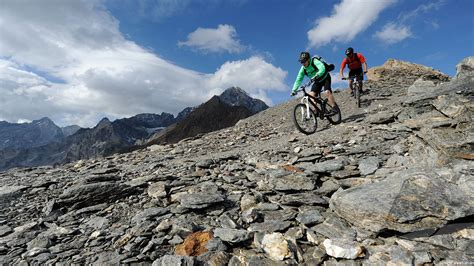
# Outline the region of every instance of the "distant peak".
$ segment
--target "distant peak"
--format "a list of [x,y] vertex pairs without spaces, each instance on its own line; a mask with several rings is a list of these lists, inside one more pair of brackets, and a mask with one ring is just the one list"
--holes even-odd
[[231,106],[242,106],[248,109],[254,114],[269,107],[261,100],[252,98],[247,92],[242,89],[238,87],[231,87],[224,91],[219,97],[223,102]]
[[50,123],[54,122],[49,118],[47,117],[43,117],[43,118],[36,120],[32,121],[35,122],[52,122]]
[[221,96],[225,96],[227,94],[243,94],[247,96],[248,96],[248,93],[239,87],[231,87],[227,89],[221,94]]
[[97,125],[97,126],[107,124],[111,124],[111,122],[107,117],[103,117],[105,118],[102,118],[98,124]]
[[32,121],[32,124],[41,125],[55,125],[55,124],[51,119],[47,117],[43,117],[43,118],[36,120]]

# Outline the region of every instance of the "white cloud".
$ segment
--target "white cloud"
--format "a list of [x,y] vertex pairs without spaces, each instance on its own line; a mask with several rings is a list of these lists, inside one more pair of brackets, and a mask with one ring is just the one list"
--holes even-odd
[[[125,39],[119,30],[118,21],[112,17],[99,0],[91,1],[43,1],[37,0],[27,4],[23,1],[8,1],[3,3],[0,12],[0,27],[2,31],[2,40],[0,44],[0,91],[2,99],[1,118],[14,122],[20,120],[33,120],[47,115],[60,125],[78,124],[82,126],[94,126],[102,116],[106,116],[112,119],[148,112],[156,113],[167,112],[176,114],[185,107],[198,105],[208,99],[212,92],[219,92],[229,86],[239,86],[251,94],[267,100],[266,93],[271,90],[279,90],[285,87],[283,81],[287,73],[258,57],[253,57],[247,60],[226,63],[215,73],[203,73],[180,67],[161,58],[131,41]],[[44,77],[51,76],[63,81],[58,83]],[[265,78],[259,75],[266,75],[271,73],[275,75],[271,78]]]
[[236,37],[237,37],[237,32],[233,26],[223,24],[225,25],[220,25],[216,28],[199,28],[193,32],[188,35],[188,40],[183,42],[178,42],[178,46],[189,46],[204,52],[219,52],[238,53],[244,50],[245,48]]
[[377,20],[379,13],[396,1],[397,0],[342,0],[342,2],[334,6],[332,16],[320,18],[315,21],[315,27],[308,31],[309,46],[314,47],[322,46],[331,42],[331,41],[344,42],[350,41],[359,33],[367,29],[371,24]]
[[218,94],[228,87],[235,86],[239,86],[247,91],[251,96],[260,98],[270,104],[271,104],[271,100],[266,97],[265,90],[275,90],[282,91],[289,88],[283,82],[287,74],[287,72],[266,62],[262,57],[254,56],[246,60],[228,62],[224,64],[214,73],[206,78],[206,87],[215,88],[209,92],[209,96],[211,95]]
[[[407,26],[408,22],[415,20],[420,14],[428,12],[432,10],[437,10],[444,4],[445,0],[440,0],[426,4],[419,5],[418,7],[411,11],[400,14],[397,21],[386,23],[383,28],[375,33],[374,37],[387,44],[394,44],[404,40],[409,37],[413,36],[409,26]],[[435,21],[431,22],[431,26],[435,29],[439,28],[439,24]]]
[[380,40],[385,43],[390,44],[398,43],[399,42],[413,35],[412,34],[410,30],[407,26],[399,25],[397,25],[393,23],[389,23],[384,26],[382,30],[375,33],[374,37]]
[[438,10],[445,2],[445,0],[439,0],[430,3],[424,4],[419,5],[417,8],[409,12],[404,13],[399,16],[399,20],[402,24],[403,23],[409,20],[414,19],[420,15],[422,13],[426,13],[434,9],[434,10]]

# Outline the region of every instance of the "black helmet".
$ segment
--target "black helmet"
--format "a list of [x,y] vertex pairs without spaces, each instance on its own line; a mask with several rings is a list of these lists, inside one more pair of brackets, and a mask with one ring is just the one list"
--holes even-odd
[[302,63],[303,63],[309,60],[310,58],[310,53],[306,51],[300,53],[299,62]]
[[350,47],[346,49],[345,54],[348,55],[352,54],[354,51],[355,50],[351,47]]

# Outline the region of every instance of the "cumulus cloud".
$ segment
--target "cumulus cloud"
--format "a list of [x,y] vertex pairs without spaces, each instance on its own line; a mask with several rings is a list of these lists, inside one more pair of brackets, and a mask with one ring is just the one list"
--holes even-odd
[[262,57],[254,56],[246,60],[228,62],[222,65],[215,73],[208,75],[206,81],[205,80],[206,87],[215,88],[209,92],[209,95],[218,94],[226,88],[239,84],[240,88],[246,88],[246,90],[251,96],[260,98],[270,104],[271,104],[271,100],[266,95],[265,91],[269,89],[281,91],[287,89],[287,85],[285,85],[283,81],[287,74],[287,72],[266,62]]
[[342,2],[334,6],[331,16],[320,18],[315,21],[315,26],[307,33],[310,47],[317,47],[325,45],[332,41],[343,42],[351,41],[356,35],[365,30],[374,22],[377,20],[379,14],[397,0],[342,0]]
[[412,36],[412,34],[409,28],[405,26],[401,25],[397,25],[393,23],[387,23],[381,31],[376,32],[374,36],[378,39],[385,43],[389,44],[393,44],[401,41],[411,36]]
[[[416,8],[408,12],[403,13],[398,16],[397,21],[391,22],[387,22],[382,29],[378,31],[374,34],[374,38],[375,38],[387,44],[394,44],[400,42],[409,37],[414,36],[410,29],[407,25],[414,20],[419,16],[432,10],[437,10],[444,4],[445,0],[439,0],[437,1],[420,5]],[[437,21],[432,21],[431,26],[435,29],[439,28]]]
[[188,40],[183,42],[178,42],[178,46],[188,46],[204,52],[219,52],[238,53],[244,50],[245,48],[236,37],[237,37],[237,32],[233,26],[223,24],[225,25],[220,25],[216,28],[198,28],[193,32],[188,35]]
[[[266,93],[270,90],[281,89],[285,86],[283,80],[287,73],[258,57],[253,57],[246,60],[225,63],[214,73],[203,73],[184,68],[163,59],[124,37],[119,30],[118,22],[105,8],[100,0],[76,1],[25,1],[20,0],[3,2],[0,12],[0,27],[2,31],[2,37],[0,53],[0,83],[2,102],[0,118],[13,122],[37,119],[46,115],[61,125],[78,124],[82,126],[94,126],[102,116],[106,116],[112,119],[148,112],[155,113],[168,112],[176,114],[185,107],[197,105],[207,100],[212,93],[218,93],[230,86],[239,86],[253,95],[266,99]],[[255,73],[274,73],[275,77],[267,80],[265,84],[261,82],[262,77]],[[50,80],[46,76],[55,77]],[[246,64],[245,69],[240,66]]]

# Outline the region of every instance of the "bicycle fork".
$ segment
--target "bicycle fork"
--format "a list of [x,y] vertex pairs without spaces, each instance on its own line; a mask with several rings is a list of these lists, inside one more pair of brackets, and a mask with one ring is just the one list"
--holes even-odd
[[303,109],[301,110],[301,114],[302,118],[309,119],[310,119],[310,114],[311,114],[309,102],[309,98],[308,96],[304,96],[301,100],[301,104],[302,102],[306,107],[306,117],[304,116]]

